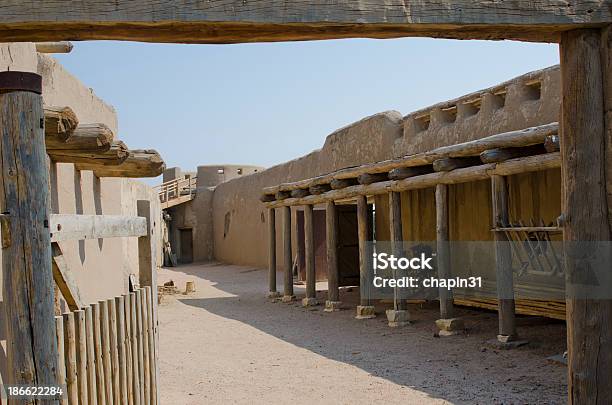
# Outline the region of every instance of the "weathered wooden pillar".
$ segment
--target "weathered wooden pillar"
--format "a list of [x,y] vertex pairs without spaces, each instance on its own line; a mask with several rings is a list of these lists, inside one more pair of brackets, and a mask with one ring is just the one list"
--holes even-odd
[[304,205],[304,227],[305,255],[306,277],[306,296],[302,301],[303,306],[313,306],[318,304],[316,297],[316,283],[315,260],[314,234],[313,213],[313,205]]
[[356,319],[369,319],[375,317],[375,310],[371,300],[371,287],[368,275],[371,258],[368,253],[367,244],[369,239],[369,220],[367,198],[366,196],[361,195],[357,197],[358,242],[360,278],[360,304],[356,310]]
[[268,298],[278,298],[281,294],[277,291],[276,278],[276,233],[275,208],[269,208],[268,211],[268,272],[269,285]]
[[325,312],[332,312],[340,310],[341,303],[339,297],[339,278],[338,255],[338,223],[337,210],[333,201],[328,201],[326,205],[326,230],[327,264],[328,290],[328,299],[325,304]]
[[[498,317],[499,323],[498,340],[502,343],[507,343],[516,340],[517,336],[515,321],[515,307],[512,262],[512,253],[510,249],[509,240],[504,232],[494,232],[495,248],[496,278],[498,305]],[[504,176],[494,175],[491,178],[492,222],[494,228],[505,227],[509,226],[509,220],[508,191],[506,178]]]
[[[449,240],[449,206],[448,185],[444,184],[437,184],[435,192],[436,216],[436,228],[437,254],[436,258],[438,277],[440,279],[447,279],[452,276]],[[454,335],[464,329],[463,321],[459,318],[455,318],[452,292],[444,288],[439,288],[440,313],[441,319],[436,321],[439,331],[440,336]]]
[[[401,192],[389,192],[389,222],[390,236],[392,247],[392,254],[398,258],[404,256],[403,237],[403,231],[401,209]],[[410,320],[410,315],[407,309],[407,305],[406,300],[401,298],[397,286],[394,290],[394,309],[386,311],[389,327],[399,327],[407,325]]]
[[[609,211],[606,190],[606,172],[610,173],[611,160],[606,160],[606,124],[604,114],[606,106],[610,106],[612,94],[608,90],[604,91],[604,75],[609,76],[610,59],[602,61],[602,56],[609,58],[609,38],[602,42],[600,30],[576,30],[562,33],[560,46],[562,87],[561,144],[563,198],[562,207],[563,212],[567,290],[568,390],[568,400],[569,404],[604,403],[612,397],[612,357],[610,349],[612,342],[612,300],[598,297],[576,297],[571,286],[588,285],[588,266],[583,266],[566,247],[574,242],[609,241],[611,235]],[[597,286],[607,288],[608,294],[612,286]],[[610,78],[606,76],[606,83],[610,86]],[[608,149],[612,146],[607,142]]]
[[[51,264],[51,251],[48,204],[49,182],[44,137],[41,77],[37,74],[20,72],[0,72],[0,150],[1,156],[0,219],[2,238],[3,294],[5,313],[9,384],[36,385],[56,385],[57,355],[54,310],[54,288]],[[31,403],[58,403],[58,401],[40,401]]]
[[283,236],[284,274],[284,290],[282,300],[284,302],[291,302],[295,299],[293,285],[293,262],[292,255],[291,232],[291,210],[289,206],[282,207],[283,217]]

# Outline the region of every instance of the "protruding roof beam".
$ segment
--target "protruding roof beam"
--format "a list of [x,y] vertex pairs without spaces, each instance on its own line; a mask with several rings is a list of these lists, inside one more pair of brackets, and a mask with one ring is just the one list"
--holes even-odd
[[[130,150],[128,158],[120,165],[111,166],[107,165],[103,166],[98,165],[88,170],[94,170],[94,174],[98,177],[114,177],[137,178],[156,177],[162,174],[165,169],[165,163],[159,153],[154,150]],[[77,165],[77,169],[86,170],[86,165]]]
[[36,51],[40,53],[70,53],[73,48],[73,44],[68,41],[59,41],[57,42],[39,42],[35,43]]

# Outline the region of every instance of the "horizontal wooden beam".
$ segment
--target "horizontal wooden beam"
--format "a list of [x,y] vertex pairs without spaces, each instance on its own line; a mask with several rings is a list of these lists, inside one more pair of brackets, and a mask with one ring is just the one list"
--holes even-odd
[[55,42],[39,42],[35,43],[35,47],[37,52],[42,53],[70,53],[73,48],[73,44],[68,41],[59,41]]
[[551,153],[543,155],[539,155],[510,160],[500,163],[493,163],[459,169],[448,172],[437,172],[408,178],[401,180],[386,181],[367,185],[358,185],[336,190],[332,190],[320,195],[313,195],[302,198],[290,198],[280,201],[266,203],[266,207],[273,208],[297,205],[318,204],[331,201],[352,199],[361,195],[368,196],[386,194],[393,191],[397,192],[432,187],[438,184],[455,184],[488,179],[491,175],[501,175],[505,176],[522,173],[546,170],[560,167],[560,158],[559,153]]
[[438,148],[431,151],[405,156],[401,158],[382,161],[339,170],[325,175],[290,183],[264,188],[263,193],[274,195],[278,190],[287,191],[300,188],[305,188],[320,184],[328,184],[335,179],[356,178],[362,174],[386,173],[398,168],[413,167],[431,165],[434,161],[445,158],[474,156],[478,156],[483,151],[495,148],[521,147],[543,143],[547,136],[558,134],[558,122],[520,130],[497,134],[472,141]]
[[127,146],[121,141],[114,141],[108,149],[104,150],[93,151],[75,150],[53,150],[50,156],[54,162],[65,163],[71,163],[76,164],[78,170],[94,170],[100,167],[115,166],[122,164],[128,159],[130,153]]
[[64,142],[70,137],[79,124],[78,118],[72,109],[69,107],[45,106],[44,108],[45,126],[45,135],[46,141],[50,139],[56,142]]
[[[97,177],[112,177],[139,178],[156,177],[162,174],[166,166],[164,161],[159,153],[154,150],[130,150],[128,158],[120,165],[112,166],[107,165],[103,166],[96,166],[91,169]],[[77,165],[77,169],[82,170],[86,165]]]
[[61,141],[57,138],[53,137],[46,137],[45,141],[46,145],[46,150],[53,161],[62,161],[62,156],[69,155],[87,153],[89,154],[106,152],[110,149],[114,139],[114,134],[105,124],[86,124],[84,125],[79,125],[69,138],[65,141]]
[[355,1],[347,0],[321,2],[298,0],[294,1],[268,0],[255,2],[234,0],[163,2],[152,0],[102,0],[85,2],[72,0],[3,1],[0,19],[0,42],[21,42],[75,40],[127,40],[153,42],[205,43],[225,43],[310,40],[363,37],[374,38],[390,38],[414,36],[465,39],[510,39],[545,42],[557,42],[561,32],[584,27],[598,27],[612,22],[612,9],[608,0],[588,0],[576,1],[556,0],[545,1],[429,0],[414,1],[394,0]]
[[50,221],[51,242],[55,242],[69,240],[77,240],[118,237],[135,237],[147,235],[147,224],[145,218],[134,216],[104,215],[83,215],[61,214],[51,214]]

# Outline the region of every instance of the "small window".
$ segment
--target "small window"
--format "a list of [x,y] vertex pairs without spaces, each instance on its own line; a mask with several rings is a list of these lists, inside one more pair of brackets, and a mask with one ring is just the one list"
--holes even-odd
[[527,98],[530,100],[539,100],[541,97],[541,87],[542,83],[539,79],[526,83],[527,89]]
[[217,173],[220,174],[224,174],[224,170],[223,168],[219,168],[218,170],[217,168]]
[[238,168],[237,170],[237,174],[240,175],[244,174],[243,173],[243,169],[242,168]]
[[420,132],[428,130],[430,122],[430,117],[429,112],[428,114],[422,115],[414,118],[414,121],[418,132]]

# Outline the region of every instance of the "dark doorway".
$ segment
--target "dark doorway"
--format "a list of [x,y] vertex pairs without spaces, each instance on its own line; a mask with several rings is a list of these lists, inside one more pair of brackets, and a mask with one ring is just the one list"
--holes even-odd
[[179,263],[193,263],[193,240],[192,229],[190,228],[188,229],[179,229],[180,239],[180,248]]

